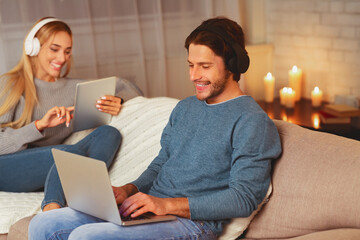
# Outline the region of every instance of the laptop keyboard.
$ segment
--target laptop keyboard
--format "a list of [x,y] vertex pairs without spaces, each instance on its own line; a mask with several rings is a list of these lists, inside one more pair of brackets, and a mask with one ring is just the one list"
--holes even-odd
[[145,216],[147,215],[141,215],[137,217],[133,218],[132,219],[131,215],[126,216],[126,217],[122,215],[121,216],[122,221],[128,221],[139,220],[143,220],[149,218],[147,217]]

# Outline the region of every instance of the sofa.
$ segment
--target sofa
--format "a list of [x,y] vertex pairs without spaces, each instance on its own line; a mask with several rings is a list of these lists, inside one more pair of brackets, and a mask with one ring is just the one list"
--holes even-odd
[[[218,238],[221,240],[232,239],[281,239],[304,240],[345,240],[360,239],[360,179],[360,142],[331,134],[306,129],[294,124],[279,120],[273,120],[279,132],[283,149],[282,155],[273,162],[272,177],[272,183],[267,196],[251,217],[234,219],[226,226],[224,234]],[[136,179],[157,154],[160,148],[160,139],[162,130],[165,126],[172,109],[179,100],[165,97],[149,98],[138,96],[126,102],[118,116],[112,118],[111,125],[119,129],[123,137],[122,145],[110,170],[110,179],[113,185],[120,185]],[[0,192],[0,240],[27,240],[27,228],[32,216],[40,211],[40,203],[43,196],[43,192],[33,193],[8,193]],[[86,130],[72,135],[64,142],[70,144],[76,142],[93,130]]]

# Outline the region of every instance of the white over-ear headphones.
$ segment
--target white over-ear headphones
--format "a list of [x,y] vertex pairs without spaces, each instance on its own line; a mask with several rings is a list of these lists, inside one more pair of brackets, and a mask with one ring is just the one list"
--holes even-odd
[[25,41],[24,47],[25,49],[25,53],[30,56],[37,56],[40,50],[40,43],[38,39],[38,38],[35,37],[36,34],[39,30],[42,27],[46,24],[50,22],[57,21],[61,21],[55,18],[46,18],[35,25],[30,32],[27,37]]

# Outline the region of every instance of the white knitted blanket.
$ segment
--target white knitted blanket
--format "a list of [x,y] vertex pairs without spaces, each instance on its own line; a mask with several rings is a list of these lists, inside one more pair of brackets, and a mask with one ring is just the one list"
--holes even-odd
[[[124,184],[136,179],[146,168],[158,153],[160,149],[160,142],[161,134],[168,120],[170,113],[177,103],[177,99],[161,97],[157,98],[152,98],[136,97],[124,103],[123,108],[118,116],[112,118],[110,125],[118,128],[122,135],[123,139],[121,146],[110,172],[111,183],[116,186]],[[40,212],[40,205],[43,198],[43,193],[16,193],[0,192],[0,234],[8,233],[10,226],[20,219]],[[85,130],[71,135],[65,142],[67,144],[72,144],[77,142],[93,130]]]

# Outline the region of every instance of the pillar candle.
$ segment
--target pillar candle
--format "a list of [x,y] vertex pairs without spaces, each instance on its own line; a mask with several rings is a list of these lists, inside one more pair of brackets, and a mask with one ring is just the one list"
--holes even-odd
[[280,94],[279,92],[280,96],[280,103],[281,105],[285,105],[288,88],[287,87],[283,87],[285,88],[280,89]]
[[274,96],[274,85],[275,79],[270,72],[264,77],[265,96],[265,101],[268,102],[273,102]]
[[295,100],[298,101],[299,101],[301,97],[301,93],[302,75],[302,70],[296,66],[292,66],[294,67],[290,70],[289,71],[289,85],[295,92]]
[[321,106],[323,92],[319,89],[320,88],[316,86],[312,92],[311,93],[312,106],[314,107],[318,107]]
[[286,94],[285,101],[285,107],[288,108],[294,108],[295,103],[296,99],[295,97],[296,95],[296,90],[295,92],[292,88],[288,88],[288,90]]

